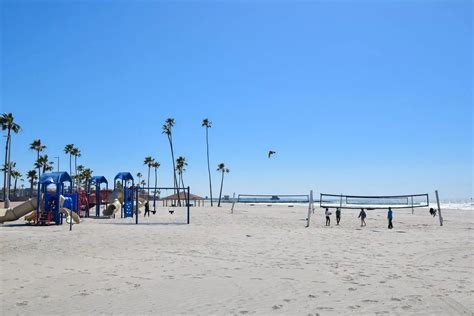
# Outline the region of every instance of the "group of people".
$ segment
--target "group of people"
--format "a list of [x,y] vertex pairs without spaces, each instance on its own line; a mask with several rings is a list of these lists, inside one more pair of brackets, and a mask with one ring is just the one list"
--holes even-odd
[[[393,213],[391,208],[389,206],[387,215],[388,223],[388,229],[392,229],[393,227]],[[364,209],[362,208],[359,214],[358,218],[362,219],[361,220],[361,227],[367,226],[365,220],[367,216],[367,215]],[[330,212],[328,208],[325,209],[326,222],[325,226],[330,226],[331,218],[332,213]],[[340,225],[341,215],[341,209],[337,207],[336,212],[336,225]]]

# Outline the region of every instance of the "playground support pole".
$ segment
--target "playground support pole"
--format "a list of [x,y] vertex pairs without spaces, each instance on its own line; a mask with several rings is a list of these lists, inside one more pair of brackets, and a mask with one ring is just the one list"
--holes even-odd
[[140,186],[136,187],[136,202],[135,200],[136,205],[135,209],[136,209],[135,219],[135,223],[138,224],[139,210],[139,187]]
[[443,226],[443,219],[441,211],[439,198],[438,191],[439,190],[435,190],[436,199],[437,201],[438,211],[440,226]]
[[187,202],[186,200],[187,206],[187,224],[190,224],[190,188],[188,185],[187,190]]

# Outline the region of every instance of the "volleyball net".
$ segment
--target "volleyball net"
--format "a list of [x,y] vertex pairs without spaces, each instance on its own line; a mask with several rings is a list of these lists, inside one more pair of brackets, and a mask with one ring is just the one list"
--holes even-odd
[[250,194],[239,194],[237,198],[236,203],[251,203],[249,204],[266,203],[309,203],[309,194],[303,195],[288,195],[286,194],[282,195],[276,194],[270,195],[266,195],[258,194],[260,195]]
[[402,195],[384,196],[361,196],[337,194],[330,194],[320,193],[320,208],[336,208],[357,209],[361,208],[370,209],[385,209],[389,208],[396,209],[410,208],[429,207],[429,194],[423,194]]

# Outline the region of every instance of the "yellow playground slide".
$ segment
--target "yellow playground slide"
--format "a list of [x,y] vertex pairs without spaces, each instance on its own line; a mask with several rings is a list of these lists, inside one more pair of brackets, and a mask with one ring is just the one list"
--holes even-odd
[[2,223],[16,220],[23,216],[24,216],[30,213],[36,209],[36,199],[31,199],[13,208],[10,208],[6,210],[0,211],[0,223]]

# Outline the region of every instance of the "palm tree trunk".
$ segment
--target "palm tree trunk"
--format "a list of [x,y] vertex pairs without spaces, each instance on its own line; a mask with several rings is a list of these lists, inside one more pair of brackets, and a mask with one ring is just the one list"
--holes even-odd
[[75,172],[77,187],[77,192],[79,192],[80,186],[80,180],[77,174],[77,156],[75,156],[75,162],[74,160],[75,166]]
[[14,185],[13,196],[16,197],[17,195],[17,178],[15,178]]
[[33,192],[34,178],[32,178],[30,182],[30,197],[33,197]]
[[7,139],[6,146],[6,162],[5,167],[6,185],[6,189],[4,195],[4,204],[5,208],[9,208],[10,206],[10,202],[9,198],[10,194],[10,179],[11,171],[10,160],[11,140],[11,131],[12,130],[8,129]]
[[[38,167],[38,179],[40,179],[41,175],[41,169],[42,168]],[[37,161],[39,160],[40,152],[41,151],[37,150]]]
[[72,176],[72,155],[73,154],[69,153],[70,157],[70,170],[69,175]]
[[218,207],[222,206],[221,205],[221,200],[223,185],[224,176],[224,172],[222,172],[222,176],[221,181],[220,191],[218,203]]
[[172,140],[171,135],[169,135],[168,138],[169,140],[171,153],[172,157],[173,166],[174,184],[175,188],[177,188],[177,194],[178,202],[178,206],[181,206],[181,203],[179,193],[180,192],[176,174],[176,168],[174,156],[174,152]]
[[6,182],[8,170],[7,168],[8,164],[8,137],[10,136],[7,136],[7,140],[5,146],[5,154],[4,171],[4,177],[3,194],[3,198],[6,204],[6,188],[7,184]]
[[150,165],[148,165],[148,176],[147,180],[148,178],[147,185],[148,188],[147,193],[147,202],[149,202],[150,188],[149,190],[150,184]]
[[209,154],[209,150],[208,133],[208,127],[206,127],[206,138],[207,152],[207,156],[208,172],[209,180],[210,194],[211,208],[213,205],[212,189],[211,174],[210,165]]

